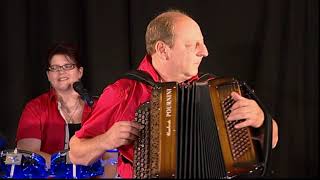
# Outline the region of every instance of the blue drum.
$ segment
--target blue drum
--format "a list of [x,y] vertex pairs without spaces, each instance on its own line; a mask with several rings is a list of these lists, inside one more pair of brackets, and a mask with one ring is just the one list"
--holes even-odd
[[48,172],[46,166],[45,159],[41,156],[38,154],[31,152],[23,150],[16,149],[14,150],[5,150],[1,151],[0,157],[1,161],[0,168],[0,179],[10,178],[19,179],[28,179],[39,178],[43,179],[48,177]]
[[78,179],[95,177],[103,174],[104,170],[104,168],[101,161],[99,160],[94,163],[93,164],[88,166],[78,165],[73,164],[70,162],[68,152],[69,154],[69,150],[65,150],[54,154],[51,156],[51,160],[50,175],[51,178],[66,179]]

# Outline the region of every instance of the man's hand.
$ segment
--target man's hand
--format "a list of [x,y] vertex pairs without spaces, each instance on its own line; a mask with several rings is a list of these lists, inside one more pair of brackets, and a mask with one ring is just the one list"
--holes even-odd
[[244,121],[235,125],[235,128],[240,128],[250,126],[257,128],[261,126],[262,126],[264,119],[264,114],[262,110],[254,100],[248,99],[244,97],[235,92],[231,92],[232,99],[236,102],[232,105],[231,110],[231,112],[228,117],[227,120],[233,121],[234,120],[239,120],[244,119]]
[[[231,110],[231,112],[228,117],[229,118],[226,119],[231,121],[244,119],[244,121],[239,123],[235,125],[235,128],[240,128],[244,127],[251,126],[255,128],[258,128],[262,126],[264,121],[264,114],[262,110],[256,102],[256,101],[243,97],[237,93],[232,91],[231,95],[233,99],[236,102],[232,105]],[[273,118],[272,120],[272,147],[273,149],[276,145],[278,141],[278,126],[275,120]]]
[[107,149],[114,149],[124,145],[130,144],[139,137],[139,132],[143,127],[143,126],[135,122],[131,121],[117,121],[105,134],[106,138],[108,142],[109,146]]

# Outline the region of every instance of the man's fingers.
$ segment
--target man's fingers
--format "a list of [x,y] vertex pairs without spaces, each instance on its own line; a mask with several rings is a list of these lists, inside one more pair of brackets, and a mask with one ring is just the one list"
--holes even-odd
[[117,124],[119,124],[121,126],[128,126],[133,127],[137,129],[142,129],[144,126],[136,122],[132,121],[118,121]]
[[233,99],[233,100],[237,101],[242,99],[246,99],[245,98],[241,96],[241,95],[236,92],[232,92],[231,95]]

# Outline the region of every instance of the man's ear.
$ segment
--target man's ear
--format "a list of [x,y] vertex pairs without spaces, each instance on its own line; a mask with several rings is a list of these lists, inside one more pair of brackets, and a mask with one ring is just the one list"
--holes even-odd
[[162,59],[163,59],[167,60],[169,56],[168,48],[169,48],[167,44],[162,41],[157,41],[155,45],[155,50],[161,58]]

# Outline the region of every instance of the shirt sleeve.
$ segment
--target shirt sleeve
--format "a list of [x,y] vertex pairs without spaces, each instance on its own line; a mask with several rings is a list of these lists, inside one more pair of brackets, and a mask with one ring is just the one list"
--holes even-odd
[[75,133],[76,137],[81,138],[88,138],[93,137],[99,135],[103,133],[113,125],[121,115],[121,113],[119,110],[121,107],[122,102],[123,104],[123,99],[124,93],[122,87],[121,89],[119,85],[116,81],[116,83],[109,86],[105,88],[103,92],[100,96],[95,107],[91,113],[90,117],[89,118],[83,125],[80,130]]
[[23,111],[20,118],[17,131],[16,140],[17,141],[24,138],[34,138],[41,139],[41,111],[38,104],[37,105],[36,101],[30,101],[32,102],[28,102]]

